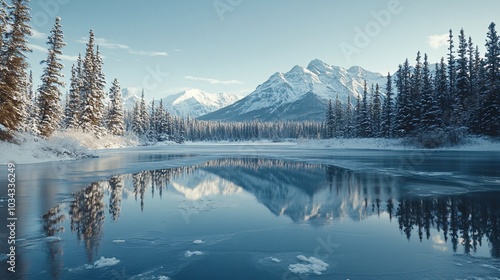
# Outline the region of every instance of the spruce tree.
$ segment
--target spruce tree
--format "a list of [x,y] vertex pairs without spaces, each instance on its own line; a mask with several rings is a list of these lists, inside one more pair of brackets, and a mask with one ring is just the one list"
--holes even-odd
[[360,132],[360,137],[367,138],[365,137],[370,137],[372,136],[371,123],[371,118],[369,110],[368,93],[366,80],[365,79],[364,84],[361,107],[360,116],[361,120],[360,127],[361,131]]
[[459,36],[459,44],[457,52],[456,69],[456,87],[455,96],[453,96],[452,107],[452,115],[451,122],[453,126],[460,127],[465,125],[467,117],[465,113],[465,102],[468,98],[470,90],[469,63],[469,60],[467,56],[468,45],[466,39],[463,28],[461,30]]
[[149,115],[145,99],[144,94],[144,90],[142,90],[140,105],[140,109],[139,107],[140,112],[141,126],[141,131],[144,133],[148,131],[149,127]]
[[89,41],[87,44],[85,56],[83,60],[81,69],[82,83],[80,93],[81,98],[80,121],[80,126],[84,132],[95,132],[94,128],[99,126],[101,121],[96,110],[100,105],[97,96],[97,84],[95,72],[94,35],[93,30],[90,30],[89,35]]
[[443,128],[442,114],[438,105],[436,98],[431,75],[428,62],[428,58],[427,54],[424,54],[424,62],[422,72],[422,116],[419,127],[420,133],[425,133],[435,131],[439,128]]
[[434,81],[434,88],[437,101],[438,105],[440,109],[440,114],[445,126],[447,126],[450,124],[451,104],[451,100],[449,95],[448,86],[447,74],[445,61],[443,56],[438,64],[436,64],[436,67]]
[[328,105],[326,115],[325,125],[326,129],[326,138],[333,138],[335,134],[334,129],[335,131],[335,119],[333,106],[332,101],[330,98]]
[[339,98],[338,94],[337,93],[336,97],[334,109],[335,123],[335,137],[342,137],[344,136],[343,132],[344,112],[343,114],[342,104]]
[[59,87],[64,87],[63,79],[64,75],[61,72],[64,66],[61,62],[62,48],[66,45],[60,23],[60,18],[56,17],[54,26],[50,33],[47,43],[49,47],[48,50],[48,56],[46,60],[41,62],[47,64],[41,78],[42,83],[39,89],[38,100],[40,118],[39,129],[41,135],[48,138],[59,126],[62,116],[61,106],[60,103],[62,94]]
[[139,101],[136,101],[133,110],[132,130],[137,136],[141,136],[144,134],[143,127],[143,122],[141,118],[141,111],[140,106],[141,108]]
[[349,138],[354,136],[353,114],[351,99],[351,97],[350,93],[347,97],[347,102],[345,110],[344,119],[344,137],[345,137]]
[[110,104],[108,121],[107,123],[109,132],[114,135],[123,135],[125,130],[123,104],[121,90],[118,80],[115,78],[110,89],[109,97],[110,99]]
[[413,131],[417,128],[421,118],[421,111],[420,104],[421,100],[422,78],[422,73],[421,54],[418,50],[416,60],[416,64],[414,68],[413,74],[411,77],[411,82],[410,95],[408,99],[411,109],[411,119],[409,125],[409,132]]
[[484,112],[482,121],[482,129],[485,134],[491,136],[500,136],[500,68],[500,41],[495,28],[495,23],[490,23],[488,30],[486,43],[485,64],[485,89]]
[[384,101],[382,112],[381,131],[382,129],[381,136],[387,138],[393,138],[393,130],[394,108],[394,104],[392,94],[393,96],[392,87],[392,79],[390,73],[387,74],[386,93],[386,97]]
[[410,74],[410,65],[408,59],[406,59],[403,65],[399,67],[397,75],[397,79],[396,83],[397,87],[397,104],[396,131],[398,137],[405,137],[410,135],[413,130],[412,121],[413,120],[412,113],[413,112],[411,96],[410,91],[411,90],[410,83],[411,79]]
[[65,109],[65,123],[67,128],[74,129],[79,126],[79,119],[81,106],[80,101],[80,88],[79,81],[77,75],[77,69],[74,64],[72,67],[71,74],[69,94],[67,102],[67,105]]
[[446,110],[443,111],[445,121],[448,120],[450,126],[454,123],[453,116],[452,118],[453,110],[451,103],[456,99],[456,63],[454,51],[453,36],[451,28],[449,31],[448,63],[448,72],[447,76],[448,82],[446,98],[447,98]]
[[372,133],[374,137],[380,137],[382,136],[381,129],[381,117],[382,113],[381,98],[380,91],[378,83],[377,82],[375,89],[375,93],[373,99],[373,104],[372,109],[373,113],[372,120],[372,128],[373,132]]
[[[6,21],[5,12],[0,20],[0,25],[3,30],[1,35],[4,35],[0,58],[0,124],[11,130],[16,130],[20,128],[22,120],[22,93],[24,95],[26,70],[28,66],[25,53],[31,51],[28,45],[27,37],[31,36],[31,28],[29,24],[31,17],[28,5],[29,0],[13,0]],[[9,23],[10,29],[5,25],[5,21]],[[2,3],[3,9],[6,4]]]

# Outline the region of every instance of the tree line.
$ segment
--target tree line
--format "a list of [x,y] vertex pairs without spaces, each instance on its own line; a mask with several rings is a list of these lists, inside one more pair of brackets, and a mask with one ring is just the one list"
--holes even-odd
[[[389,138],[418,137],[425,145],[432,146],[438,145],[439,139],[446,135],[453,138],[471,134],[500,137],[500,41],[495,28],[495,23],[491,23],[488,28],[486,43],[486,53],[482,58],[477,45],[473,44],[471,37],[467,38],[462,28],[458,37],[458,48],[455,48],[452,30],[449,31],[447,60],[443,56],[432,71],[427,55],[417,52],[415,64],[411,65],[407,59],[400,64],[394,78],[388,73],[384,96],[380,91],[379,84],[373,85],[369,91],[365,80],[363,93],[355,98],[354,105],[349,96],[345,105],[337,97],[335,101],[330,100],[326,113],[325,138],[342,137],[380,137]],[[447,139],[453,142],[460,139]]]

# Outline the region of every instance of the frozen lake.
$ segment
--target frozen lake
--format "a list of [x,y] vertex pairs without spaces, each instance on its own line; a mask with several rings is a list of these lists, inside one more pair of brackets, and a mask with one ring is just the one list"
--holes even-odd
[[[99,158],[74,161],[23,165],[17,165],[16,209],[17,213],[16,274],[7,273],[7,233],[4,226],[0,232],[0,279],[447,279],[500,279],[500,152],[420,151],[304,149],[284,143],[280,144],[238,144],[176,145],[100,151]],[[1,187],[0,219],[7,220],[7,190]],[[3,166],[0,172],[1,186],[7,186],[7,167]]]

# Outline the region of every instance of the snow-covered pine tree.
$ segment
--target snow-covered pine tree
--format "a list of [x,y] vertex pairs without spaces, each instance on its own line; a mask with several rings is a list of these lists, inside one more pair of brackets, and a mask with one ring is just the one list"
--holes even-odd
[[405,137],[409,135],[413,130],[412,123],[412,111],[413,113],[412,105],[412,101],[410,98],[411,80],[410,69],[410,65],[408,59],[406,59],[403,65],[399,67],[397,75],[397,79],[396,83],[397,87],[397,107],[396,128],[397,136],[401,137]]
[[123,103],[120,85],[119,86],[119,81],[115,78],[110,89],[109,98],[110,98],[110,102],[108,120],[107,125],[108,123],[108,129],[110,134],[117,135],[123,135],[125,130],[124,116]]
[[452,117],[453,111],[451,104],[456,98],[456,63],[454,47],[452,30],[450,28],[449,33],[449,37],[448,44],[449,42],[448,53],[448,70],[447,79],[448,77],[447,96],[448,100],[447,105],[447,109],[443,111],[444,117],[445,120],[449,120],[449,125],[453,125],[453,121]]
[[482,122],[485,110],[486,77],[486,73],[485,62],[480,56],[479,47],[476,45],[474,53],[474,68],[471,82],[473,85],[473,105],[476,109],[471,108],[471,119],[470,128],[471,132],[480,135],[484,133],[482,130],[483,126]]
[[421,111],[420,104],[421,100],[422,78],[422,71],[421,54],[418,50],[416,58],[416,63],[411,76],[411,84],[409,100],[411,104],[411,119],[410,123],[409,132],[412,132],[416,130],[420,122],[421,116]]
[[358,96],[356,96],[356,108],[355,110],[353,120],[354,118],[354,137],[361,137],[361,124],[363,120],[361,114],[361,97],[358,93]]
[[94,58],[95,59],[94,64],[94,72],[96,84],[96,91],[94,92],[95,96],[95,105],[96,103],[95,111],[95,115],[98,120],[93,130],[99,135],[105,134],[106,133],[105,129],[106,125],[106,107],[104,102],[106,97],[105,84],[106,86],[105,76],[102,68],[103,66],[103,61],[100,52],[98,44],[96,47],[96,52]]
[[65,108],[65,122],[66,128],[73,129],[77,128],[79,125],[79,119],[81,106],[80,101],[80,86],[79,81],[77,75],[77,68],[73,65],[71,70],[71,74],[69,94],[67,102],[67,106]]
[[94,43],[94,34],[93,30],[90,30],[89,35],[89,41],[87,44],[85,56],[83,60],[81,69],[82,83],[80,91],[81,102],[80,117],[80,126],[84,132],[94,132],[93,128],[100,124],[100,120],[96,111],[96,109],[99,105],[96,99],[96,94],[97,88],[95,72]]
[[429,67],[428,58],[427,54],[424,54],[424,60],[422,72],[422,117],[419,125],[419,129],[420,133],[434,132],[438,129],[443,127],[442,113],[440,112],[440,108],[437,102],[435,92],[433,86],[432,78]]
[[359,136],[363,138],[370,137],[372,136],[371,122],[371,118],[369,110],[368,93],[366,80],[365,79],[364,83],[361,108],[360,115],[361,120],[360,127],[360,134]]
[[39,113],[37,99],[36,95],[33,89],[33,78],[32,71],[30,71],[27,87],[28,103],[28,115],[29,113],[28,122],[28,131],[32,133],[34,135],[38,135],[39,133],[38,127],[39,119]]
[[39,128],[40,134],[44,137],[48,137],[59,127],[62,116],[62,112],[60,103],[62,94],[60,88],[65,86],[64,85],[62,70],[64,66],[61,62],[62,49],[65,45],[62,27],[60,23],[60,18],[56,17],[53,29],[51,31],[47,41],[48,47],[48,55],[46,60],[41,62],[47,64],[41,77],[41,84],[38,90],[39,119]]
[[334,137],[335,121],[335,119],[332,101],[330,98],[327,108],[327,110],[325,120],[325,126],[326,130],[325,134],[327,139],[332,138]]
[[335,121],[335,137],[344,137],[344,133],[343,129],[344,125],[344,117],[341,100],[340,102],[338,92],[336,96],[334,111]]
[[484,108],[484,112],[482,120],[482,130],[486,135],[493,136],[500,136],[500,41],[495,27],[495,23],[492,22],[488,28],[487,38],[486,42],[485,65],[486,78],[485,83],[485,100],[483,104]]
[[132,130],[136,135],[141,136],[142,136],[144,132],[143,129],[143,122],[141,118],[141,113],[140,106],[141,108],[139,101],[136,101],[133,110]]
[[384,100],[381,118],[382,118],[381,125],[381,136],[387,138],[393,138],[393,131],[394,109],[394,105],[392,87],[392,79],[390,73],[387,74],[386,93],[386,97]]
[[143,133],[147,132],[149,128],[149,115],[148,110],[145,99],[144,94],[144,88],[142,91],[139,111],[140,113],[141,125],[141,129]]
[[373,137],[380,137],[382,136],[381,123],[382,110],[381,101],[380,89],[378,83],[377,83],[375,87],[375,92],[373,97],[372,114],[372,133]]
[[434,89],[436,97],[436,100],[440,109],[441,118],[442,118],[445,126],[448,126],[450,123],[450,110],[451,106],[450,105],[451,101],[449,96],[447,76],[446,66],[445,61],[443,56],[440,61],[436,66],[435,74],[434,79]]
[[465,100],[467,100],[469,95],[470,89],[469,64],[469,60],[467,56],[468,45],[466,39],[463,28],[461,30],[459,36],[459,44],[457,52],[456,67],[456,81],[455,94],[452,98],[452,107],[451,124],[456,127],[461,127],[467,123],[467,117],[465,113]]
[[347,97],[347,102],[345,110],[344,119],[344,129],[343,127],[344,133],[344,137],[349,138],[354,136],[353,115],[352,105],[351,100],[351,96],[349,93]]
[[31,51],[28,45],[27,37],[31,36],[31,28],[29,25],[31,18],[29,5],[28,7],[29,0],[12,0],[12,6],[7,7],[4,1],[1,8],[9,10],[7,17],[5,12],[0,12],[0,23],[3,41],[0,56],[0,124],[12,130],[19,130],[22,120],[22,99],[21,95],[24,94],[25,86],[25,74],[28,66],[25,53]]

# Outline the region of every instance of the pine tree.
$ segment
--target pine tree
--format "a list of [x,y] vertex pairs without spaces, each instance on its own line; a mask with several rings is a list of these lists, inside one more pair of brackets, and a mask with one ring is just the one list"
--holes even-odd
[[344,126],[344,137],[345,137],[349,138],[354,136],[353,114],[352,107],[351,99],[351,95],[347,95],[347,102],[345,111]]
[[450,107],[451,100],[449,95],[448,86],[446,67],[445,60],[444,62],[444,57],[442,57],[439,64],[436,64],[435,76],[434,81],[434,88],[437,101],[440,111],[441,117],[443,121],[445,126],[448,126],[450,123],[451,105]]
[[372,118],[372,133],[374,137],[378,137],[382,136],[381,121],[382,112],[381,101],[380,91],[378,83],[377,82],[375,89],[375,93],[373,99],[373,104],[372,109],[373,113]]
[[412,104],[410,98],[410,66],[407,58],[402,66],[400,65],[398,70],[396,84],[398,93],[396,102],[397,106],[396,129],[396,133],[398,137],[404,137],[408,136],[413,129],[412,124]]
[[105,80],[105,76],[102,69],[103,63],[102,57],[100,53],[99,47],[97,44],[96,48],[96,52],[94,58],[95,59],[94,64],[94,73],[96,80],[96,86],[95,97],[96,101],[95,114],[98,120],[97,125],[94,129],[99,134],[104,134],[104,128],[106,125],[105,110],[105,106],[104,102],[106,95],[105,86],[106,84]]
[[61,72],[63,68],[60,57],[62,54],[62,48],[66,45],[60,23],[60,18],[57,17],[53,28],[48,38],[48,56],[46,60],[41,62],[47,64],[41,77],[42,83],[39,89],[38,100],[40,118],[39,129],[41,136],[48,137],[58,128],[62,115],[60,103],[62,94],[59,87],[64,87],[64,83],[62,79],[64,76]]
[[74,129],[78,127],[79,123],[79,119],[81,106],[80,101],[80,88],[79,81],[77,75],[77,69],[74,64],[72,67],[71,74],[69,94],[67,102],[67,106],[65,108],[65,122],[66,128]]
[[424,61],[422,73],[422,116],[419,127],[421,133],[425,133],[430,131],[434,131],[439,128],[443,128],[442,114],[439,107],[436,99],[435,92],[433,86],[432,79],[429,67],[427,54],[424,54]]
[[34,135],[39,135],[38,125],[39,121],[39,114],[37,98],[35,93],[33,89],[33,78],[32,71],[30,71],[28,83],[28,93],[29,107],[28,111],[29,115],[28,122],[28,131],[32,133]]
[[342,104],[339,98],[338,94],[337,93],[336,98],[334,110],[335,122],[335,137],[343,137],[344,135],[343,128],[344,116],[342,108]]
[[390,73],[387,74],[386,93],[386,97],[384,101],[382,112],[381,130],[382,130],[381,136],[387,138],[393,138],[393,128],[394,112],[394,108],[392,86],[392,79]]
[[408,101],[411,108],[411,118],[408,129],[410,133],[414,131],[417,128],[421,118],[421,110],[420,105],[421,101],[422,79],[422,72],[421,55],[420,51],[417,52],[416,63],[411,80],[411,84],[410,95]]
[[466,121],[465,111],[465,102],[468,98],[470,90],[469,64],[469,60],[467,56],[467,51],[468,47],[465,35],[462,28],[459,35],[459,44],[457,52],[458,56],[456,62],[456,88],[455,95],[451,98],[453,98],[452,115],[451,121],[453,126],[459,127],[465,125]]
[[489,26],[489,30],[487,34],[485,59],[486,57],[485,65],[486,79],[485,84],[486,86],[484,106],[484,112],[482,122],[482,130],[486,135],[493,136],[500,136],[500,60],[500,41],[495,28],[495,23],[491,23]]
[[364,81],[364,85],[361,108],[360,115],[361,120],[360,127],[361,131],[360,132],[360,137],[364,137],[363,138],[372,136],[371,123],[371,118],[369,110],[368,94],[367,85],[366,81]]
[[96,97],[97,85],[95,73],[94,35],[93,30],[90,30],[89,35],[89,41],[87,44],[85,56],[83,60],[81,69],[82,83],[80,93],[81,98],[80,121],[80,126],[84,132],[94,132],[94,128],[100,124],[100,120],[95,108],[99,107],[99,102]]
[[107,123],[109,132],[114,135],[123,135],[125,130],[124,115],[123,104],[121,90],[118,80],[115,78],[110,89],[109,97],[110,99],[110,104],[108,121]]
[[325,128],[326,126],[326,138],[333,138],[334,136],[335,123],[335,119],[332,101],[330,98],[328,105],[326,115]]
[[447,79],[448,77],[447,98],[447,109],[443,111],[444,117],[445,120],[449,120],[450,125],[454,123],[453,116],[452,118],[453,110],[450,105],[455,100],[456,96],[456,62],[454,52],[453,36],[451,28],[449,32],[448,62],[448,72]]
[[354,137],[361,137],[361,129],[362,131],[361,125],[363,118],[362,120],[361,113],[361,98],[358,93],[358,95],[356,98],[356,107],[353,118],[355,123],[354,126],[355,127],[354,132]]
[[[11,130],[18,130],[22,121],[22,95],[25,88],[25,80],[26,70],[28,66],[25,53],[31,51],[28,46],[27,37],[31,36],[31,28],[29,24],[31,17],[28,5],[29,0],[13,0],[7,17],[5,17],[5,12],[0,12],[0,27],[5,40],[2,44],[0,67],[0,124]],[[10,29],[5,25],[6,21],[10,23]],[[5,3],[2,3],[2,9],[6,7]]]
[[149,114],[147,108],[145,99],[144,94],[144,90],[142,90],[139,112],[140,112],[141,125],[141,129],[143,133],[147,132],[149,128]]
[[144,134],[143,127],[143,122],[141,118],[141,114],[140,103],[137,101],[134,106],[133,111],[132,131],[136,134],[136,135],[141,136]]

